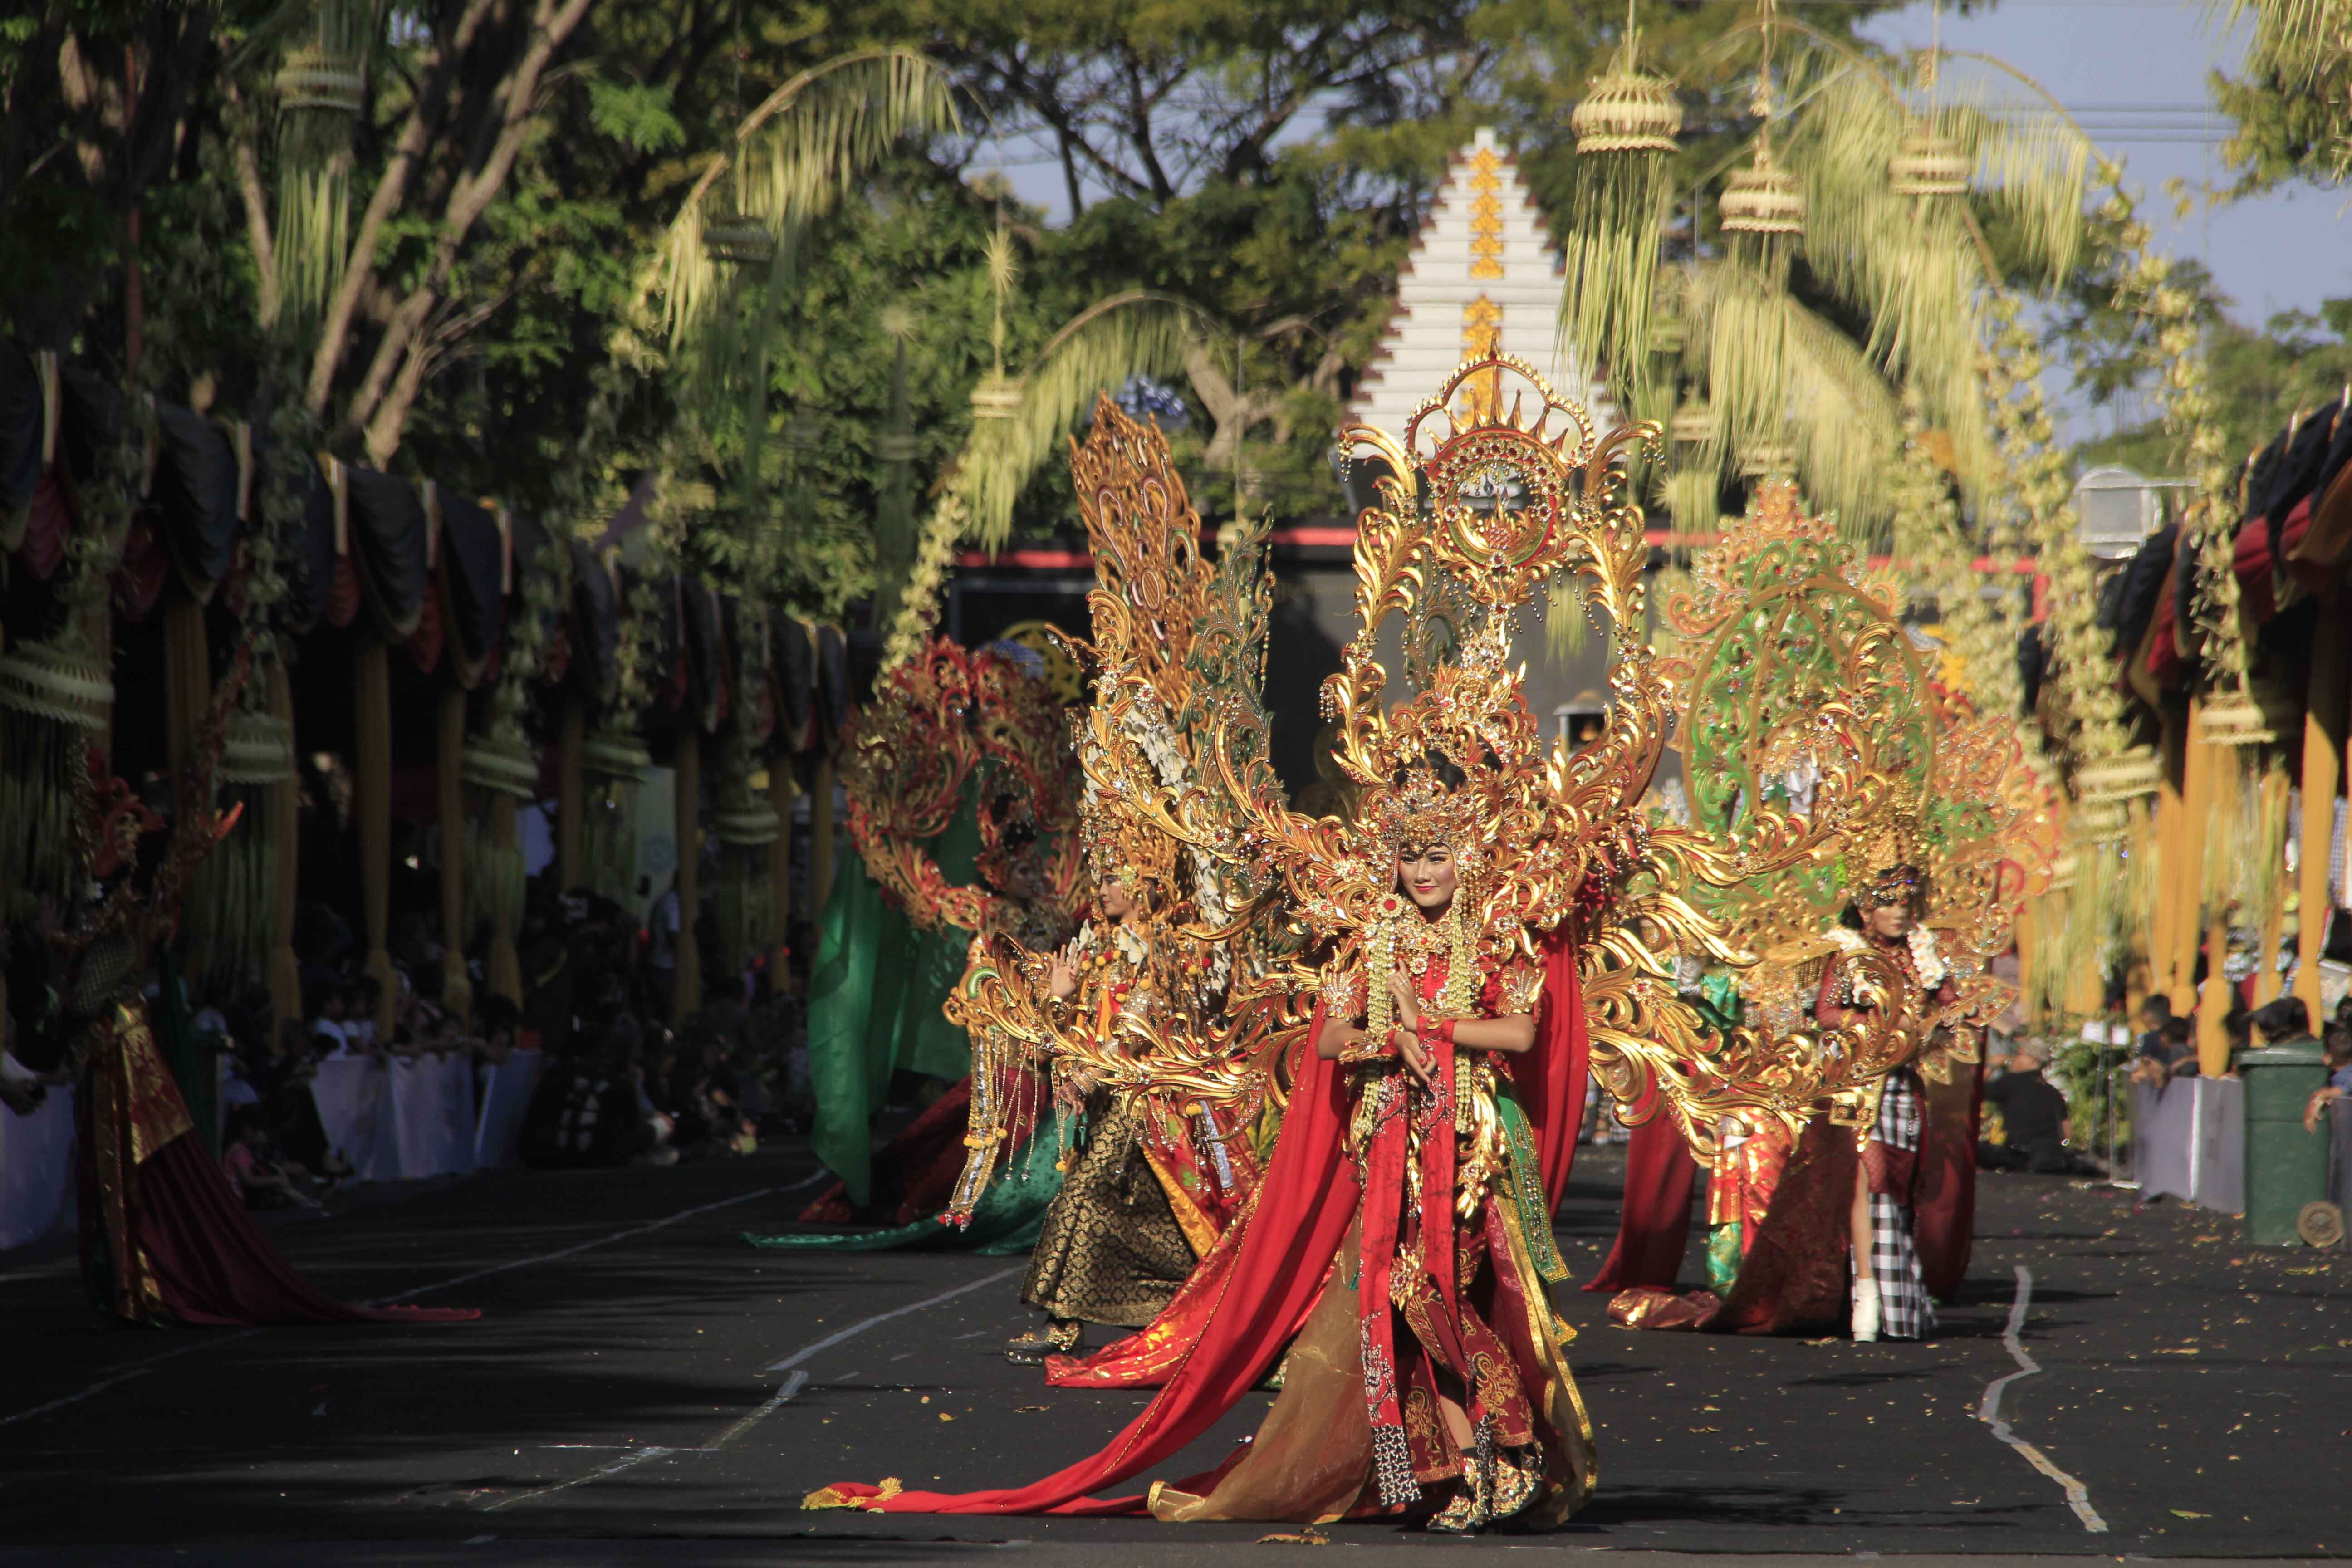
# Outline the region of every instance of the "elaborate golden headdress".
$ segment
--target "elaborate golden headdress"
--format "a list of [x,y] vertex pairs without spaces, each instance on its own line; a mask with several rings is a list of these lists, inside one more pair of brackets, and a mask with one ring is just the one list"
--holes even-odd
[[[1307,951],[1336,953],[1393,916],[1394,853],[1400,838],[1438,837],[1481,865],[1454,904],[1481,950],[1498,957],[1575,920],[1596,1077],[1637,1121],[1666,1110],[1704,1156],[1724,1112],[1748,1109],[1792,1121],[1849,1074],[1885,1071],[1866,1026],[1833,1042],[1713,1029],[1677,995],[1673,960],[1682,951],[1747,963],[1681,894],[1692,884],[1720,886],[1822,854],[1847,805],[1870,799],[1870,758],[1849,710],[1832,700],[1811,715],[1838,807],[1808,824],[1762,806],[1744,817],[1735,838],[1650,824],[1640,805],[1674,722],[1676,695],[1643,641],[1646,542],[1625,470],[1659,443],[1655,426],[1629,426],[1604,437],[1525,362],[1496,353],[1463,365],[1412,416],[1402,440],[1359,425],[1342,440],[1382,465],[1378,503],[1360,517],[1356,549],[1358,630],[1323,690],[1336,766],[1360,792],[1351,820],[1296,815],[1269,774],[1240,760],[1257,735],[1226,719],[1211,723],[1202,776],[1173,788],[1112,754],[1088,761],[1089,775],[1136,816],[1232,866],[1253,868],[1280,893]],[[1573,753],[1543,739],[1510,660],[1516,611],[1564,574],[1612,639],[1611,715],[1600,740]],[[1139,1076],[1174,1075],[1208,1099],[1239,1080],[1215,1029],[1200,1038],[1157,1040]],[[1391,707],[1378,648],[1398,621],[1410,695]],[[1465,403],[1455,394],[1474,380],[1499,395]]]

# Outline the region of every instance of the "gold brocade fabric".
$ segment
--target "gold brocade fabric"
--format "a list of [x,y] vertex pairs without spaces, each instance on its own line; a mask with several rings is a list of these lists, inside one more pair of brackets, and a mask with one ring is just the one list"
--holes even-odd
[[1142,1328],[1159,1315],[1195,1265],[1196,1254],[1172,1210],[1132,1121],[1108,1094],[1097,1093],[1090,1105],[1088,1142],[1045,1214],[1021,1300],[1057,1319],[1075,1319],[1109,1326]]
[[90,1026],[83,1103],[99,1199],[99,1222],[110,1271],[111,1309],[116,1316],[129,1321],[156,1321],[164,1318],[164,1304],[151,1262],[133,1239],[131,1218],[136,1206],[140,1169],[159,1149],[193,1128],[185,1104],[161,1057],[142,1001],[126,1001],[114,1005]]
[[[1518,1488],[1511,1496],[1463,1495],[1482,1469],[1447,1431],[1436,1405],[1433,1355],[1417,1354],[1403,1412],[1427,1504],[1459,1515],[1471,1529],[1505,1515],[1541,1528],[1566,1521],[1592,1496],[1597,1478],[1596,1436],[1565,1356],[1573,1331],[1556,1318],[1503,1177],[1481,1178],[1475,1221],[1457,1236],[1464,1290],[1460,1320],[1442,1324],[1425,1279],[1402,1270],[1392,1279],[1391,1298],[1407,1330],[1398,1344],[1461,1335],[1495,1421],[1486,1436],[1498,1462],[1491,1473]],[[1360,1211],[1316,1307],[1284,1363],[1284,1389],[1252,1440],[1204,1495],[1155,1483],[1148,1502],[1156,1519],[1174,1522],[1227,1520],[1318,1523],[1383,1512],[1373,1487],[1373,1431],[1366,1405],[1359,1297],[1362,1218]],[[1419,1241],[1401,1236],[1400,1256],[1412,1256]],[[1534,1500],[1517,1506],[1531,1486]]]

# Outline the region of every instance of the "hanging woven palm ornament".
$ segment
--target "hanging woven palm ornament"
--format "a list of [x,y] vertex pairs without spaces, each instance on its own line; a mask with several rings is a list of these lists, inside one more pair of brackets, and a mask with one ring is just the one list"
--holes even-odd
[[1637,28],[1629,5],[1624,45],[1608,72],[1594,80],[1570,117],[1577,155],[1566,246],[1562,328],[1572,344],[1598,365],[1619,396],[1630,405],[1643,405],[1650,379],[1650,330],[1662,230],[1673,191],[1668,159],[1678,151],[1683,112],[1672,82],[1639,70]]
[[744,266],[766,266],[772,262],[777,251],[777,237],[768,226],[741,210],[739,203],[714,204],[705,221],[702,237],[705,253],[714,262]]
[[1767,237],[1801,237],[1805,231],[1806,197],[1795,175],[1776,165],[1769,141],[1759,141],[1751,166],[1732,174],[1717,202],[1723,232]]
[[1974,163],[1958,142],[1937,132],[1930,123],[1919,122],[1907,133],[1888,164],[1890,187],[1896,195],[1924,197],[1962,195],[1968,193]]

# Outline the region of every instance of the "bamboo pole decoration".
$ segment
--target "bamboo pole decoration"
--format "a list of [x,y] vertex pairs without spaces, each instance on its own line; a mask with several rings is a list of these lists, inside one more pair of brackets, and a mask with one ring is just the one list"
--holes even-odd
[[2185,804],[2183,798],[2186,776],[2186,726],[2181,710],[2168,702],[2162,707],[2159,748],[2162,767],[2153,825],[2158,860],[2151,886],[2148,938],[2153,989],[2164,992],[2179,1012],[2178,998],[2184,980],[2177,972],[2176,919],[2179,903],[2179,878],[2186,858]]
[[2183,773],[2179,835],[2179,854],[2167,857],[2173,901],[2170,997],[2176,1016],[2186,1016],[2196,1008],[2195,972],[2198,944],[2201,932],[2199,911],[2212,768],[2211,746],[2197,735],[2200,701],[2192,696],[2182,723]]
[[443,947],[442,1006],[461,1019],[472,1016],[472,988],[465,960],[464,882],[466,799],[462,769],[467,718],[467,693],[453,681],[442,692],[439,704],[436,759],[436,798],[440,830],[440,897]]
[[[299,776],[291,773],[268,787],[268,830],[272,837],[276,888],[270,922],[268,980],[275,1016],[279,1024],[304,1017],[299,963],[293,947],[299,894]],[[271,659],[268,671],[268,699],[272,713],[293,732],[294,709],[289,676],[282,658]]]
[[680,1021],[700,1004],[700,984],[698,918],[699,900],[698,880],[701,837],[699,809],[702,735],[689,714],[682,716],[675,773],[675,812],[677,851],[676,888],[678,909],[678,931],[676,939],[672,1020]]
[[[2278,997],[2282,988],[2282,977],[2277,960],[2282,936],[2286,900],[2284,888],[2275,885],[2264,918],[2252,996],[2252,1006],[2259,1007]],[[2266,769],[2261,784],[2262,805],[2261,821],[2267,823],[2284,820],[2289,784],[2284,767]]]
[[[491,927],[485,970],[485,982],[491,992],[520,1005],[523,1000],[523,984],[511,907],[504,899],[490,900]],[[488,790],[487,829],[495,862],[504,864],[516,853],[519,834],[517,797],[504,790]]]
[[[2155,907],[2150,912],[2150,928],[2142,933],[2144,944],[2139,955],[2128,957],[2125,968],[2126,1016],[2137,1026],[2144,1001],[2151,992],[2162,990],[2161,975],[2162,952],[2157,929],[2165,901],[2160,880],[2148,879],[2144,869],[2156,851],[2158,831],[2147,797],[2132,801],[2126,805],[2129,852],[2143,870],[2137,885],[2146,889],[2148,902]],[[2162,795],[2170,788],[2168,784],[2159,789],[2158,809]],[[2157,868],[2160,879],[2162,867]]]
[[2322,1017],[2319,963],[2330,912],[2328,879],[2334,834],[2335,804],[2344,777],[2344,755],[2347,726],[2347,667],[2352,667],[2352,623],[2346,619],[2347,605],[2339,594],[2335,603],[2324,606],[2315,626],[2305,722],[2301,785],[2302,815],[2298,875],[2299,918],[2294,994],[2304,1000],[2315,1027]]
[[793,802],[797,792],[790,754],[780,752],[772,757],[769,769],[771,805],[779,818],[780,829],[770,848],[770,870],[774,910],[774,944],[771,957],[771,994],[779,997],[791,992],[790,952],[791,911],[791,879]]
[[366,947],[365,972],[378,982],[380,992],[375,1021],[379,1039],[390,1040],[398,985],[388,950],[391,854],[390,776],[393,765],[388,646],[379,637],[362,632],[354,655],[354,690],[355,747],[354,801],[361,843],[363,919]]
[[584,773],[585,714],[583,702],[574,694],[563,703],[558,746],[558,867],[560,889],[568,892],[584,882],[583,842],[586,794]]
[[[2201,1073],[2217,1078],[2229,1070],[2229,1038],[2225,1019],[2231,1010],[2232,988],[2226,973],[2230,906],[2227,882],[2217,879],[2211,886],[2203,875],[2201,841],[2198,861],[2192,872],[2200,896],[2189,908],[2203,912],[2206,977],[2196,988],[2198,1016],[2195,1035]],[[2221,754],[2222,747],[2200,739],[2191,744],[2206,753],[2203,822],[2233,822],[2242,807],[2236,758]],[[2200,828],[2200,839],[2211,832],[2210,825]],[[2194,930],[2195,915],[2188,922]]]
[[813,783],[811,879],[811,904],[820,919],[829,899],[834,873],[835,762],[829,748],[820,754]]

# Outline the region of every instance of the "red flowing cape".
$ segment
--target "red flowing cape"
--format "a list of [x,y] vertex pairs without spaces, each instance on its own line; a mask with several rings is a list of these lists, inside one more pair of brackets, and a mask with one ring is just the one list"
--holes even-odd
[[[872,1483],[839,1483],[827,1489],[842,1502],[883,1511],[926,1513],[1108,1515],[1142,1512],[1143,1494],[1100,1499],[1087,1495],[1164,1461],[1202,1434],[1257,1384],[1312,1313],[1329,1263],[1355,1217],[1360,1188],[1341,1150],[1349,1111],[1346,1074],[1311,1049],[1324,1021],[1319,1005],[1306,1038],[1295,1089],[1254,1210],[1233,1228],[1242,1236],[1204,1327],[1151,1404],[1101,1452],[1026,1487],[958,1493],[901,1490],[884,1498]],[[1536,1050],[1513,1079],[1513,1091],[1534,1133],[1546,1194],[1556,1205],[1572,1166],[1589,1053],[1589,1037],[1571,931],[1565,925],[1545,940],[1546,985]]]
[[1631,1130],[1620,1229],[1600,1273],[1581,1288],[1587,1291],[1613,1293],[1634,1286],[1670,1291],[1675,1284],[1687,1243],[1696,1165],[1673,1117],[1663,1113]]

